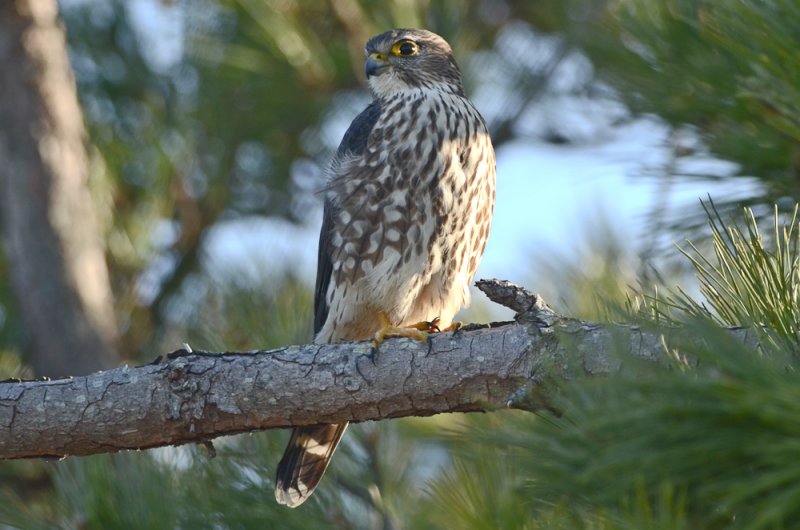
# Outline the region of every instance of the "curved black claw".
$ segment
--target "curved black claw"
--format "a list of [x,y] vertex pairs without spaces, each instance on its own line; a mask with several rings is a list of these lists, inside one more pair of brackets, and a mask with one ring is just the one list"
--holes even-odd
[[425,331],[433,333],[437,333],[442,332],[438,325],[440,321],[440,317],[438,316],[430,321],[422,321],[412,325],[411,328],[416,329],[420,331]]
[[371,342],[371,346],[368,356],[374,367],[375,363],[376,365],[375,360],[378,350],[379,344],[377,340],[373,338]]

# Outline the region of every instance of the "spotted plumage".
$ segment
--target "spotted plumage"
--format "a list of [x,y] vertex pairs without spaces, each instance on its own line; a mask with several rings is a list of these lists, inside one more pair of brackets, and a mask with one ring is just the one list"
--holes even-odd
[[[487,242],[494,202],[495,174],[494,152],[483,118],[464,95],[460,74],[447,41],[426,30],[396,29],[371,38],[366,47],[366,71],[373,101],[350,125],[331,164],[320,240],[315,301],[315,341],[321,343],[372,338],[387,319],[393,326],[407,326],[439,316],[442,328],[450,323],[458,310],[469,303],[469,286]],[[277,472],[276,499],[285,505],[298,506],[314,491],[347,424],[304,427],[295,430]]]

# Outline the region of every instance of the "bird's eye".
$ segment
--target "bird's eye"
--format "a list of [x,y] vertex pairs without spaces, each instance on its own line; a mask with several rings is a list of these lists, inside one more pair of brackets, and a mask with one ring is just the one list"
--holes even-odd
[[410,57],[418,54],[418,46],[415,42],[408,40],[404,40],[394,44],[392,48],[392,53],[396,56]]

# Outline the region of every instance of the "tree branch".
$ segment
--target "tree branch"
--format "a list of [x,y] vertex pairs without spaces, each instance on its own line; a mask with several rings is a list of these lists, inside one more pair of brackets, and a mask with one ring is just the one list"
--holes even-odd
[[660,337],[634,327],[597,325],[556,316],[538,297],[508,282],[483,281],[477,284],[491,297],[518,312],[515,322],[476,326],[458,332],[435,334],[427,345],[406,339],[385,340],[374,359],[369,357],[369,342],[289,346],[273,350],[241,353],[174,352],[165,361],[135,368],[123,367],[87,376],[49,381],[7,382],[0,384],[0,458],[60,457],[202,442],[221,435],[254,430],[322,423],[371,420],[459,411],[484,411],[510,407],[533,409],[547,407],[547,398],[540,393],[543,381],[569,377],[575,366],[589,374],[605,373],[619,368],[611,350],[622,345],[635,355],[655,360],[664,352]]

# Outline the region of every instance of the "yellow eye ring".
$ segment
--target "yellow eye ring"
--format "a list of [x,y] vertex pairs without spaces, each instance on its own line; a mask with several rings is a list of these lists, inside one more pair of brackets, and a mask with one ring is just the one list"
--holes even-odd
[[403,57],[409,57],[417,55],[419,53],[419,49],[418,45],[414,42],[410,40],[403,40],[394,44],[391,51],[393,55]]

